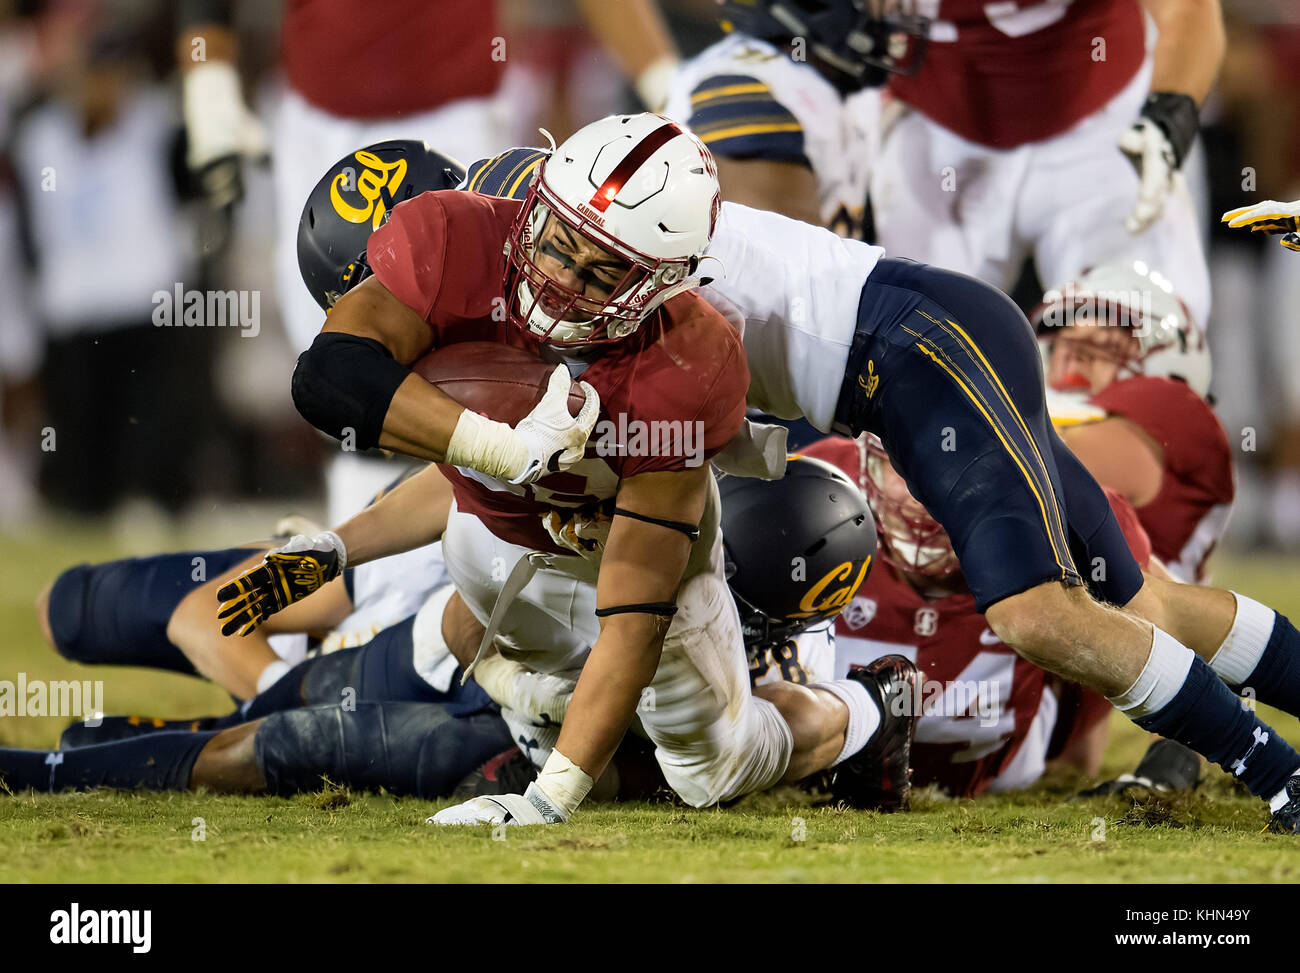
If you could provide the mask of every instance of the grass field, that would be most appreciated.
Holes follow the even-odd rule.
[[[431,829],[423,820],[441,804],[335,790],[291,799],[131,793],[0,796],[0,882],[403,882],[407,881],[752,882],[1300,882],[1300,843],[1260,832],[1268,817],[1260,803],[1235,788],[1229,777],[1210,767],[1198,792],[1172,800],[1068,799],[1084,781],[1057,779],[1015,796],[956,801],[922,791],[911,814],[888,816],[813,806],[798,792],[758,795],[730,809],[698,811],[652,804],[584,808],[574,823],[556,828],[507,830],[505,840],[493,840],[487,829]],[[86,668],[64,662],[43,645],[30,607],[39,589],[66,564],[161,550],[163,543],[124,542],[104,530],[64,525],[0,540],[0,631],[4,635],[0,679],[103,679],[106,710],[184,717],[228,710],[229,697],[198,680],[125,669]],[[1300,562],[1268,557],[1223,557],[1217,579],[1300,616]],[[0,718],[0,746],[52,747],[67,719]],[[1123,719],[1115,720],[1106,771],[1130,769],[1146,745],[1143,736]],[[221,544],[233,535],[209,532],[171,538],[171,548]],[[1265,717],[1293,741],[1300,741],[1298,721],[1269,712]]]

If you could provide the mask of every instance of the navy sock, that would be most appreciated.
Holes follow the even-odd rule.
[[[1300,634],[1288,618],[1275,611],[1273,631],[1256,667],[1242,685],[1253,690],[1257,700],[1280,709],[1292,715],[1300,716]]]
[[[130,788],[139,787],[150,790],[183,790],[188,787],[191,771],[199,753],[216,732],[162,732],[137,738],[84,747],[67,751],[35,751],[0,748],[0,778],[8,788],[15,791],[28,788],[52,792],[67,789],[85,790],[97,787]]]
[[[1143,729],[1178,741],[1195,750],[1241,780],[1251,792],[1267,801],[1277,794],[1300,766],[1300,754],[1242,703],[1202,659],[1194,658],[1186,679],[1174,698],[1160,710],[1134,720]]]

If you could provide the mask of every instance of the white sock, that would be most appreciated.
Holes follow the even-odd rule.
[[[1153,626],[1153,639],[1148,660],[1134,683],[1124,692],[1114,697],[1107,697],[1110,702],[1132,720],[1160,711],[1176,696],[1185,682],[1195,658],[1194,653],[1167,633]]]
[[[864,685],[854,680],[846,679],[810,684],[809,688],[830,692],[843,702],[848,710],[848,720],[844,746],[830,766],[834,766],[861,750],[867,743],[882,721],[882,715],[878,704]]]
[[[456,659],[450,652],[442,633],[442,620],[447,605],[455,590],[454,585],[448,584],[432,593],[417,613],[412,628],[413,650],[413,665],[416,671],[431,687],[442,692],[449,692],[457,664]]]
[[[280,658],[266,666],[258,677],[256,688],[259,695],[267,690],[288,672],[292,667],[285,661]]]
[[[1269,804],[1271,812],[1275,812],[1288,803],[1290,799],[1287,793],[1286,786],[1270,799]],[[1300,775],[1300,766],[1293,772],[1292,777]]]
[[[1248,597],[1232,591],[1236,601],[1236,611],[1232,627],[1219,648],[1209,663],[1214,672],[1229,686],[1242,686],[1257,667],[1271,636],[1276,616],[1274,610]]]

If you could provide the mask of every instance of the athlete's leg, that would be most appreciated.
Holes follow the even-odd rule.
[[[863,306],[884,323],[871,340],[855,347],[840,409],[840,425],[878,430],[913,492],[948,531],[977,602],[996,634],[1030,661],[1102,693],[1143,728],[1179,740],[1235,773],[1252,791],[1278,807],[1286,800],[1280,789],[1300,767],[1300,755],[1242,706],[1205,663],[1169,634],[1136,616],[1098,602],[1082,589],[1081,568],[1099,594],[1118,606],[1130,602],[1143,582],[1095,480],[1063,461],[1063,478],[1044,409],[1040,369],[1029,325],[1005,297],[969,278],[903,262],[887,261],[864,287]],[[854,378],[873,359],[879,384],[858,392]],[[1091,571],[1098,557],[1104,572]]]
[[[270,646],[268,632],[258,631],[246,638],[222,636],[216,618],[216,591],[226,583],[262,561],[265,551],[260,549],[236,564],[217,573],[187,594],[176,607],[166,626],[166,638],[183,652],[196,671],[238,698],[247,699],[257,695],[259,678],[267,667],[280,659]]]
[[[753,695],[774,705],[790,729],[792,744],[788,765],[779,783],[793,783],[831,766],[844,748],[848,719],[848,707],[831,693],[780,680],[753,688]]]
[[[74,566],[63,573],[37,597],[36,614],[48,643],[66,658],[87,664],[136,665],[194,674],[195,669],[168,634],[168,626],[180,603],[213,573],[226,572],[250,556],[246,547],[221,550],[184,552]]]

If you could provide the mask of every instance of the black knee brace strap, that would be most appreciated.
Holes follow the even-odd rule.
[[[386,347],[376,340],[337,332],[322,332],[299,358],[292,378],[291,389],[294,403],[301,415],[315,427],[337,439],[343,439],[348,429],[353,431],[356,450],[369,449],[377,445],[387,411],[397,389],[410,373],[407,367],[394,359]]]

